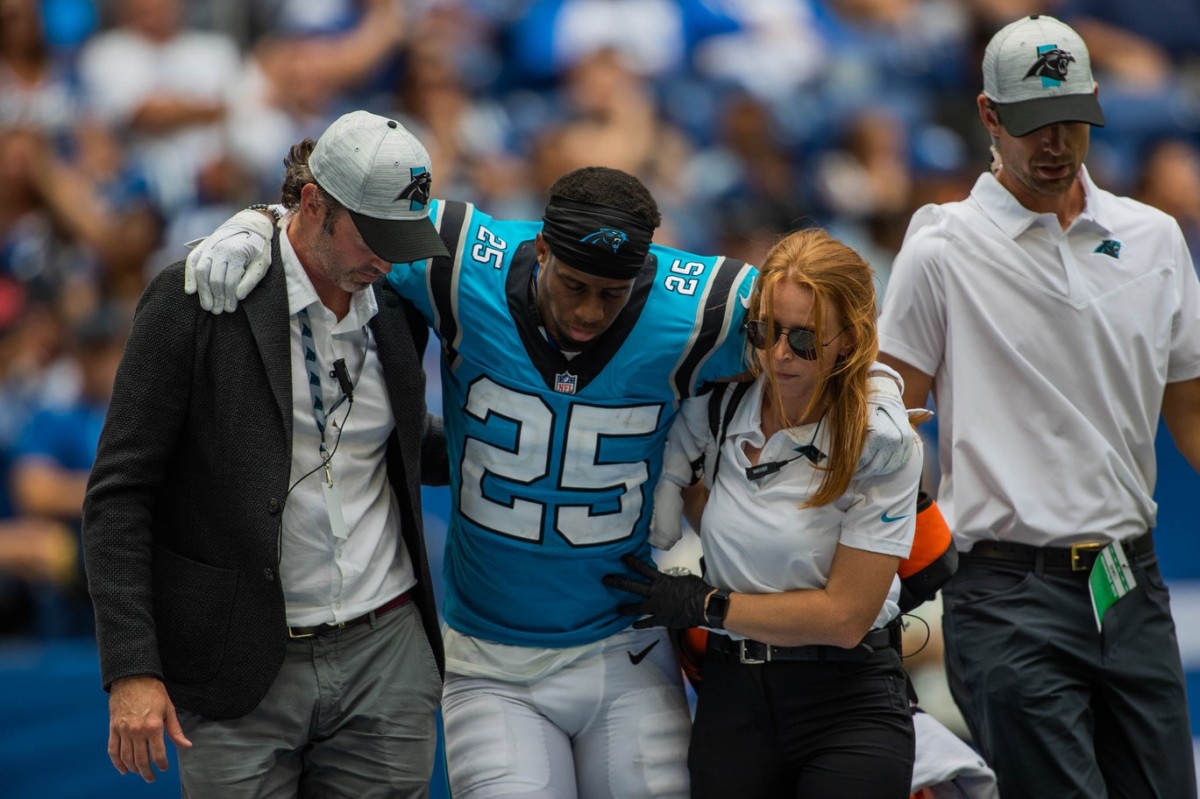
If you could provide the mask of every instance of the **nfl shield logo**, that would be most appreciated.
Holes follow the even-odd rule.
[[[577,377],[567,372],[555,374],[555,391],[559,393],[570,394],[576,393]]]

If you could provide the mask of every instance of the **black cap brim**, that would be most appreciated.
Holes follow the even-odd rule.
[[[1094,94],[1077,94],[1040,98],[1005,104],[996,104],[1001,123],[1009,134],[1015,137],[1021,137],[1047,125],[1071,122],[1080,122],[1100,127],[1105,125],[1104,115]]]
[[[371,217],[347,210],[367,246],[379,257],[391,263],[410,263],[436,257],[449,257],[449,253],[435,227],[429,219],[397,220],[388,220]]]

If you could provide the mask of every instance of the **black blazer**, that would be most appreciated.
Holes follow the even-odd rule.
[[[283,593],[277,571],[281,516],[289,478],[293,416],[289,327],[285,277],[275,236],[272,267],[260,285],[233,314],[210,315],[183,291],[183,265],[177,262],[151,282],[142,297],[118,372],[84,505],[83,538],[86,571],[96,613],[102,679],[106,691],[117,678],[145,673],[163,679],[174,704],[213,719],[235,718],[251,711],[268,691],[282,664],[287,636]],[[380,312],[371,320],[396,423],[388,448],[388,474],[400,505],[404,539],[417,577],[416,599],[439,669],[445,667],[423,531],[419,482],[425,465],[427,482],[445,483],[446,456],[440,421],[427,416],[421,356],[429,334],[416,311],[381,282],[375,288]]]

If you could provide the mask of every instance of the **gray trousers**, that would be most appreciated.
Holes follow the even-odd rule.
[[[1131,563],[1138,585],[1107,612],[1103,633],[1097,630],[1090,602],[1086,572],[1038,571],[993,560],[963,557],[956,575],[944,590],[946,663],[951,690],[984,757],[995,770],[1002,798],[1049,797],[1056,799],[1196,799],[1196,780],[1183,673],[1168,596],[1153,552]]]
[[[443,686],[416,607],[410,602],[368,623],[315,637],[288,641],[284,664],[267,695],[250,714],[233,720],[212,720],[180,709],[180,724],[194,747],[177,749],[183,796],[189,799],[237,799],[291,797],[373,799],[377,797],[427,798],[436,747],[435,714]]]

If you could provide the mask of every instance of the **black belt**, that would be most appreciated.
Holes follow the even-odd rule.
[[[900,651],[900,625],[897,619],[884,628],[871,629],[856,647],[849,649],[828,645],[810,645],[791,647],[775,646],[748,639],[735,640],[725,635],[710,633],[708,639],[707,652],[736,657],[741,664],[760,664],[773,661],[835,661],[862,660],[877,651],[890,648]]]
[[[375,609],[367,613],[340,623],[329,623],[310,626],[294,626],[288,627],[288,637],[294,639],[309,638],[369,622],[378,617],[407,603],[412,597],[412,591],[406,591]]]
[[[1109,545],[1110,541],[1085,542],[1063,547],[1039,547],[1025,544],[995,541],[978,541],[969,552],[959,554],[964,559],[988,559],[1035,569],[1040,568],[1044,570],[1089,573],[1102,550]],[[1120,542],[1130,560],[1154,551],[1152,531],[1148,530],[1143,534]]]

